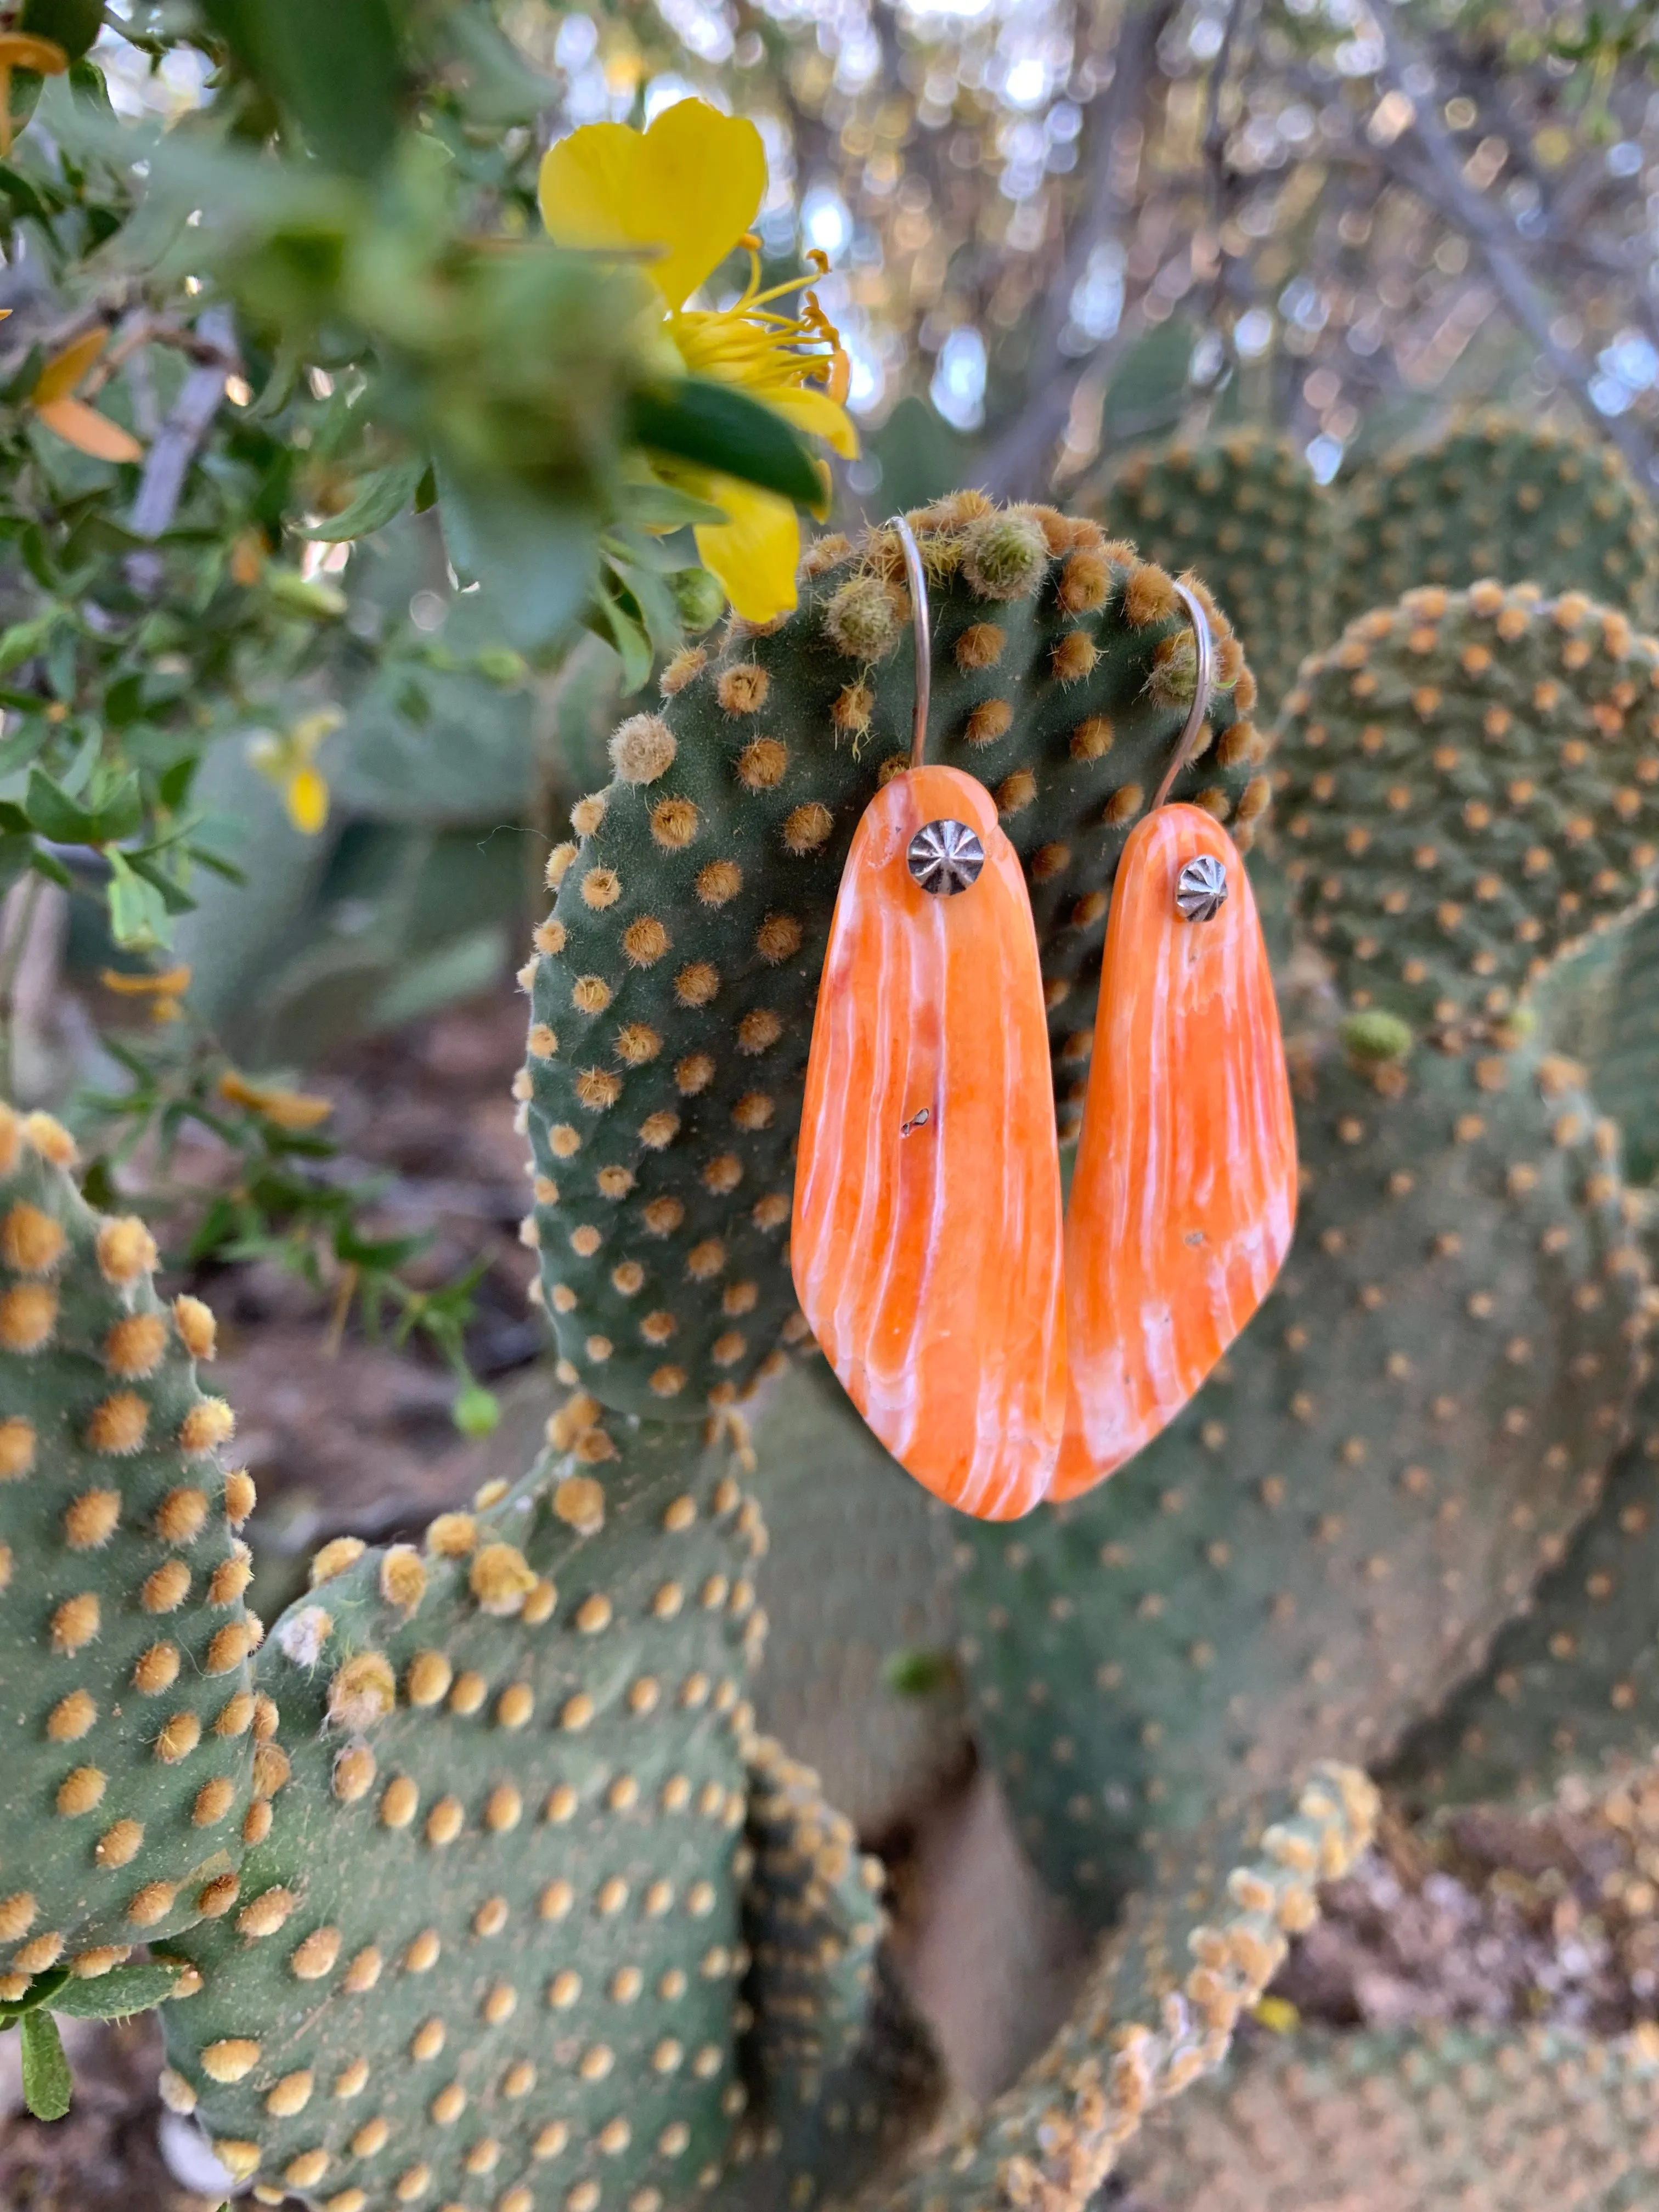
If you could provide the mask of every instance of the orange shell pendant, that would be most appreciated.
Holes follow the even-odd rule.
[[[927,766],[896,775],[873,799],[856,830],[836,906],[811,1044],[796,1177],[791,1252],[796,1293],[819,1345],[871,1429],[913,1476],[954,1507],[989,1520],[1023,1515],[1048,1492],[1063,1427],[1066,1394],[1060,1194],[1042,990],[1032,915],[1019,864],[982,786],[956,769]],[[968,889],[943,896],[922,889],[908,864],[911,839],[927,823],[966,823],[983,846],[983,870]]]
[[[1177,1413],[1254,1313],[1273,1282],[1291,1242],[1297,1187],[1294,1126],[1277,1007],[1255,904],[1242,859],[1222,828],[1200,808],[1170,804],[1144,818],[1127,842],[1113,889],[1085,1115],[1065,1231],[1070,1386],[1065,1438],[1051,1493],[1056,1500],[1084,1492],[1135,1453]],[[1183,868],[1206,860],[1225,870],[1226,896],[1217,910],[1187,920],[1176,903]]]

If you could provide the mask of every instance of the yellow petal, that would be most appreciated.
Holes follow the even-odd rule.
[[[836,453],[846,459],[856,459],[860,449],[857,434],[846,411],[820,387],[810,385],[781,388],[769,387],[755,396],[763,398],[764,404],[790,421],[796,428],[824,439]]]
[[[287,781],[284,794],[289,818],[296,829],[307,836],[318,834],[325,824],[329,810],[329,790],[325,779],[316,769],[307,766],[301,769]]]
[[[100,327],[82,335],[46,362],[30,397],[38,406],[70,394],[103,350],[108,339],[108,331]]]
[[[58,398],[36,406],[40,419],[59,437],[89,455],[110,462],[130,462],[143,459],[143,448],[126,430],[76,398]]]
[[[723,508],[728,520],[721,525],[698,526],[694,533],[700,557],[720,582],[738,614],[749,621],[766,622],[793,610],[797,600],[796,574],[799,556],[799,532],[795,509],[788,501],[726,476],[710,477],[706,493]]]
[[[246,1106],[289,1131],[301,1131],[317,1126],[332,1113],[332,1102],[325,1097],[294,1091],[283,1086],[258,1085],[231,1070],[227,1070],[217,1081],[217,1094],[227,1102]]]
[[[43,75],[62,75],[69,67],[69,58],[64,48],[52,40],[26,33],[0,32],[0,64],[9,69],[21,68]]]
[[[678,307],[722,261],[752,224],[765,191],[766,163],[763,140],[752,122],[726,116],[701,100],[687,99],[661,112],[644,135],[613,123],[584,125],[550,148],[541,164],[538,199],[548,233],[558,244],[581,248],[660,248],[660,255],[645,266],[670,307]]]

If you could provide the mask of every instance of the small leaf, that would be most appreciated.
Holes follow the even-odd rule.
[[[51,2013],[41,2008],[26,2013],[21,2021],[22,2087],[25,2104],[33,2116],[46,2122],[61,2119],[69,2111],[72,2097],[72,2079],[55,2021]]]
[[[182,1969],[177,1965],[150,1962],[115,1968],[107,1974],[90,1980],[69,1979],[52,1998],[53,2010],[66,2016],[105,2020],[119,2019],[151,2009],[169,1996]]]
[[[750,482],[808,507],[818,506],[823,495],[823,478],[810,450],[783,417],[732,386],[706,380],[690,377],[635,392],[629,402],[629,423],[634,440],[645,447]]]
[[[95,815],[83,808],[39,767],[31,768],[27,790],[26,810],[30,822],[37,832],[58,844],[87,844],[94,842]]]
[[[283,0],[279,7],[263,0],[208,0],[207,13],[254,80],[293,114],[316,153],[331,167],[356,176],[372,175],[390,153],[397,136],[401,72],[396,28],[389,0],[353,0],[343,8],[334,0]]]
[[[358,478],[356,496],[342,512],[301,534],[315,541],[338,542],[365,537],[391,523],[416,495],[428,471],[424,460],[417,457],[369,471]]]
[[[441,520],[447,548],[458,572],[483,582],[497,625],[507,641],[527,654],[555,643],[578,614],[593,584],[597,532],[591,511],[573,502],[539,499],[517,482],[471,476],[460,480],[444,469],[440,474]]]

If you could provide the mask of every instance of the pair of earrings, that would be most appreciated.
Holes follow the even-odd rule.
[[[1005,1519],[1087,1490],[1132,1455],[1181,1409],[1265,1297],[1289,1245],[1297,1195],[1295,1139],[1279,1019],[1260,924],[1243,860],[1221,825],[1199,807],[1164,803],[1207,712],[1214,654],[1201,604],[1178,584],[1198,645],[1194,705],[1151,810],[1127,840],[1113,890],[1083,1131],[1064,1222],[1045,1009],[1033,916],[1020,864],[983,786],[957,769],[925,764],[931,652],[925,576],[913,533],[898,519],[917,636],[912,766],[883,787],[859,823],[838,894],[811,1034],[790,1247],[797,1296],[819,1345],[871,1429],[910,1474],[952,1505],[982,1518]]]

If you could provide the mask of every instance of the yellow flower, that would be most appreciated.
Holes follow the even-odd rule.
[[[757,244],[750,232],[766,188],[765,150],[756,126],[692,99],[665,109],[643,134],[611,123],[584,126],[551,147],[541,166],[539,196],[544,223],[556,241],[572,247],[638,252],[667,310],[665,328],[690,374],[737,385],[806,433],[822,437],[843,458],[857,454],[858,441],[843,406],[849,365],[838,337],[810,289],[797,316],[773,312],[772,301],[805,289],[806,279],[766,292],[760,290]],[[722,584],[739,616],[763,623],[794,606],[800,537],[795,509],[785,498],[716,471],[675,466],[672,481],[723,509],[727,520],[696,530],[699,555]],[[740,243],[750,250],[750,277],[743,296],[728,309],[688,307],[691,295]],[[823,256],[814,256],[820,276],[828,270]]]
[[[46,363],[31,394],[31,404],[45,425],[70,444],[95,458],[112,462],[130,462],[142,459],[143,449],[129,432],[71,395],[107,344],[108,331],[99,328],[77,338]]]
[[[242,1105],[260,1115],[287,1132],[301,1133],[316,1127],[332,1113],[332,1102],[327,1098],[285,1088],[252,1083],[233,1070],[227,1070],[219,1079],[216,1087],[219,1097],[228,1103]]]
[[[252,764],[283,793],[290,821],[298,830],[307,836],[319,834],[327,821],[330,800],[328,782],[314,763],[319,747],[345,720],[343,710],[331,705],[301,720],[284,737],[265,734],[252,740],[247,753]]]
[[[180,1019],[181,1009],[179,1002],[190,986],[192,972],[189,965],[181,965],[165,971],[127,972],[104,968],[99,974],[103,986],[118,996],[149,999],[151,1018],[159,1024]]]

